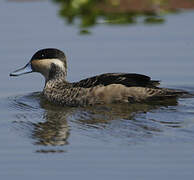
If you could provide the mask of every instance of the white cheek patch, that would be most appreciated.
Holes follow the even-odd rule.
[[[51,66],[52,63],[64,70],[65,68],[63,62],[58,59],[44,59],[42,60],[36,60],[32,61],[32,65],[36,68],[35,69],[39,70],[37,69],[41,70],[39,69],[49,70]]]
[[[47,79],[48,77],[51,66],[52,63],[59,67],[65,72],[66,72],[66,70],[64,66],[63,62],[58,59],[43,59],[39,60],[33,60],[31,63],[33,67],[35,70],[35,71],[39,72],[45,76]]]

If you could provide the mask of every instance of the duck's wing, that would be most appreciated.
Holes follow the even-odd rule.
[[[126,86],[129,87],[135,86],[140,87],[157,87],[155,86],[159,85],[159,81],[154,81],[149,77],[141,74],[127,73],[105,73],[107,74],[103,74],[89,78],[81,80],[82,81],[72,83],[73,86],[75,87],[79,87],[88,88],[93,87],[98,85],[102,85],[106,86],[112,84],[121,84]]]

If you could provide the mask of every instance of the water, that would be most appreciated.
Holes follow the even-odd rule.
[[[100,24],[91,28],[91,34],[86,36],[80,36],[79,31],[76,27],[67,25],[57,14],[59,7],[51,2],[46,1],[34,2],[16,2],[2,1],[0,7],[0,19],[1,23],[0,44],[1,54],[0,79],[2,83],[0,87],[0,171],[1,179],[51,179],[55,178],[80,179],[194,179],[193,169],[194,159],[193,149],[194,145],[193,141],[194,135],[194,98],[182,98],[177,101],[171,101],[154,105],[146,104],[129,106],[123,105],[112,105],[108,107],[80,108],[58,107],[45,103],[40,93],[44,85],[44,80],[38,73],[30,74],[16,78],[9,78],[8,73],[26,64],[37,49],[48,47],[54,47],[64,50],[68,59],[68,79],[72,81],[105,72],[134,72],[146,74],[162,81],[161,86],[182,89],[193,93],[194,89],[193,81],[194,73],[193,69],[194,65],[194,39],[193,35],[194,23],[193,18],[194,12],[188,11],[177,14],[170,14],[165,16],[165,23],[157,25],[146,25],[141,23],[134,25],[125,26]]]

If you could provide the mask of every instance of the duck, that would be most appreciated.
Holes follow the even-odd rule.
[[[10,76],[17,76],[34,72],[37,72],[43,75],[45,79],[45,85],[42,92],[43,97],[48,101],[55,104],[63,106],[87,106],[102,105],[116,103],[140,103],[179,97],[186,92],[183,91],[165,88],[158,87],[161,82],[157,80],[153,80],[148,76],[142,74],[130,73],[106,73],[98,75],[81,80],[78,82],[71,82],[67,81],[67,64],[66,57],[63,51],[55,48],[46,48],[38,51],[33,55],[31,59],[24,67],[17,70],[11,73],[10,72]]]

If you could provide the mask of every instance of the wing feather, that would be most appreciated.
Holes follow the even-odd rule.
[[[107,74],[102,74],[97,76],[93,76],[93,77],[81,80],[82,81],[72,83],[73,86],[76,87],[81,87],[88,88],[100,85],[102,85],[106,86],[112,84],[121,84],[126,86],[129,87],[135,86],[140,87],[156,87],[159,83],[159,81],[154,81],[148,76],[140,74],[130,73],[105,73]]]

